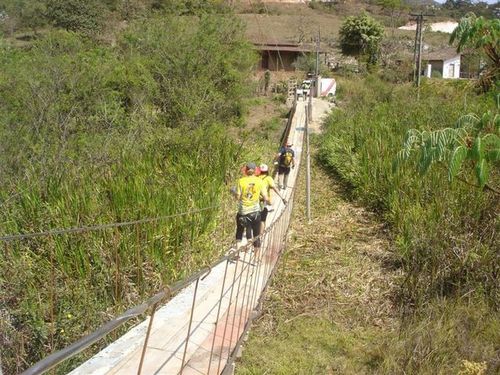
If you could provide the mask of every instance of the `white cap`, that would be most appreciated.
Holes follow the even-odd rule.
[[[260,171],[263,172],[268,172],[268,168],[267,164],[261,164],[260,167]]]

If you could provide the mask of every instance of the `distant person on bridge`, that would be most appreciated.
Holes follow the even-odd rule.
[[[278,164],[278,180],[280,189],[287,189],[288,176],[290,172],[291,168],[295,168],[295,151],[291,148],[293,145],[289,140],[285,146],[281,147],[280,150],[275,159],[275,164]]]
[[[246,228],[246,237],[248,241],[260,235],[261,231],[261,211],[260,202],[261,196],[266,204],[271,204],[263,182],[259,177],[255,176],[256,167],[255,163],[248,163],[246,166],[246,176],[239,179],[235,192],[235,196],[238,201],[238,212],[236,218],[236,233],[237,249],[241,247],[241,243],[243,238],[243,233]],[[258,239],[253,242],[256,254],[260,246],[260,240]]]
[[[286,205],[286,202],[280,195],[278,190],[275,185],[274,180],[269,174],[269,167],[265,164],[261,164],[259,168],[260,168],[260,172],[259,177],[262,181],[264,186],[264,190],[265,190],[268,196],[270,202],[271,202],[271,190],[273,190],[283,201]],[[272,210],[266,203],[262,198],[261,201],[261,233],[263,233],[265,228],[265,224],[268,212]]]

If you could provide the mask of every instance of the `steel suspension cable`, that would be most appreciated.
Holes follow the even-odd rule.
[[[5,242],[30,239],[40,237],[52,236],[66,234],[78,234],[87,232],[98,231],[106,229],[124,227],[141,224],[145,224],[154,222],[163,221],[168,219],[187,216],[221,207],[219,204],[198,209],[174,214],[155,217],[139,219],[137,220],[122,222],[116,222],[96,225],[94,226],[87,226],[68,228],[55,229],[41,232],[7,235],[0,237],[0,242]]]

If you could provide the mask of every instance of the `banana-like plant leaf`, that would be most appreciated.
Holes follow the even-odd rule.
[[[499,148],[492,150],[488,151],[485,157],[488,161],[493,163],[495,162],[499,162],[500,160],[500,148]]]
[[[448,176],[450,181],[452,181],[454,177],[458,174],[458,172],[460,169],[464,160],[466,159],[468,151],[467,148],[461,145],[456,148],[453,152],[450,159],[449,165]]]
[[[500,148],[500,137],[495,134],[491,133],[487,134],[482,138],[483,147],[486,148],[491,148],[495,149]]]
[[[471,158],[477,162],[479,162],[482,158],[482,141],[481,137],[477,136],[475,140],[471,150]]]
[[[479,184],[481,188],[483,188],[487,182],[489,173],[488,166],[488,165],[485,159],[481,159],[476,165],[476,176],[478,183]]]

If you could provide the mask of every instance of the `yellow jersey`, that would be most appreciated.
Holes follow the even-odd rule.
[[[261,179],[263,183],[265,192],[269,198],[270,202],[271,200],[271,190],[274,186],[275,187],[274,179],[270,176],[266,174],[258,176],[261,178]]]
[[[239,202],[238,210],[239,214],[244,215],[251,213],[260,211],[260,197],[261,195],[267,198],[267,193],[264,187],[263,181],[259,177],[253,176],[246,176],[239,179],[237,189],[238,196],[240,197]]]

